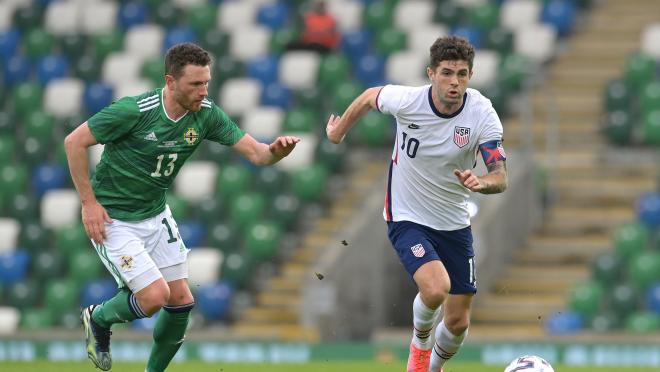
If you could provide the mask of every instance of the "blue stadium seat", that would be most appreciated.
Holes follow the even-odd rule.
[[[268,4],[261,7],[257,14],[257,22],[262,25],[266,26],[275,31],[285,26],[288,20],[289,10],[287,4],[280,2],[278,3]]]
[[[385,72],[385,58],[382,57],[375,54],[365,54],[359,59],[355,70],[355,74],[358,80],[360,80],[365,86],[379,86],[385,84],[384,78]]]
[[[646,300],[648,309],[655,313],[660,314],[660,282],[659,282],[649,288]]]
[[[546,322],[545,327],[546,331],[551,334],[570,334],[582,330],[584,321],[581,315],[576,312],[567,310],[553,314]]]
[[[32,71],[31,66],[29,59],[23,56],[19,55],[15,55],[8,60],[3,66],[4,84],[11,86],[25,82],[29,77]]]
[[[6,252],[0,255],[0,283],[4,286],[23,281],[26,277],[29,265],[30,257],[29,253],[24,250],[17,250],[12,252]]]
[[[14,29],[10,29],[0,33],[0,59],[2,62],[6,61],[17,54],[18,47],[21,41],[21,34],[19,30]]]
[[[546,2],[541,14],[541,22],[554,26],[560,36],[566,36],[572,31],[575,21],[577,10],[573,1],[567,0],[551,0]]]
[[[192,248],[196,247],[201,246],[205,235],[206,231],[204,224],[198,221],[190,220],[186,220],[178,223],[179,231],[181,237],[185,243],[188,248]]]
[[[178,27],[167,30],[163,43],[163,50],[165,51],[174,45],[179,43],[186,42],[197,42],[197,37],[195,33],[192,28],[188,27]]]
[[[371,33],[365,29],[362,30],[354,31],[343,33],[341,41],[340,48],[343,53],[355,62],[359,60],[359,58],[366,54],[370,51],[371,43]]]
[[[454,28],[451,33],[453,35],[466,38],[476,49],[480,49],[482,46],[482,38],[481,31],[476,27],[465,25],[461,25]]]
[[[64,55],[48,55],[41,59],[37,64],[37,77],[40,84],[44,85],[48,84],[51,80],[65,77],[67,75],[69,67],[69,61]]]
[[[32,188],[38,198],[41,198],[48,190],[62,188],[65,186],[69,177],[68,171],[64,166],[57,164],[43,164],[33,168],[32,181]]]
[[[88,84],[83,95],[84,106],[88,114],[93,114],[99,111],[111,103],[114,95],[113,89],[110,85],[99,82]]]
[[[264,87],[262,91],[261,102],[262,106],[276,106],[286,110],[290,107],[292,100],[292,92],[290,88],[281,83],[277,82],[272,82]]]
[[[247,77],[258,80],[265,86],[278,80],[279,62],[279,58],[271,55],[250,60],[246,66],[246,73]]]
[[[656,193],[647,193],[642,196],[638,201],[637,206],[637,215],[639,220],[646,225],[652,228],[659,227],[660,225],[660,194]]]
[[[195,294],[197,308],[208,320],[219,320],[224,318],[227,314],[230,308],[232,298],[234,293],[234,288],[224,280],[217,283],[201,286]]]
[[[105,279],[88,282],[84,287],[81,294],[81,306],[86,307],[93,304],[99,304],[115,296],[118,290],[117,287],[117,283],[111,279]]]
[[[118,24],[122,29],[126,30],[136,25],[142,24],[146,22],[148,17],[148,10],[147,6],[143,3],[139,1],[130,1],[122,4],[118,14]]]

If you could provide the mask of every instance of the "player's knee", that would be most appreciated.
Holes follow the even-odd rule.
[[[436,308],[442,304],[448,296],[449,288],[440,284],[434,284],[420,290],[424,303],[428,306],[432,308]]]
[[[143,295],[140,304],[144,313],[151,317],[154,314],[169,302],[170,292],[169,288],[166,286],[163,288],[159,288]]]
[[[469,325],[469,317],[460,315],[461,316],[451,316],[446,314],[444,319],[445,325],[450,332],[455,335],[460,335],[464,333],[468,329]]]

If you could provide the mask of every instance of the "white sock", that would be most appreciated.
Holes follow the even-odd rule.
[[[440,311],[440,307],[434,310],[427,307],[423,302],[419,293],[418,293],[413,302],[413,323],[414,327],[413,332],[412,342],[416,347],[424,350],[428,350],[432,348],[431,331],[438,315]]]
[[[443,319],[437,327],[435,334],[436,340],[430,360],[430,371],[435,372],[439,372],[445,362],[451,358],[460,348],[468,332],[467,330],[462,334],[458,336],[453,335],[446,327]]]

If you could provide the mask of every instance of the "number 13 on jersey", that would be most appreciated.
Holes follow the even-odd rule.
[[[178,154],[174,153],[172,154],[168,154],[169,161],[166,166],[167,167],[162,174],[160,173],[162,164],[165,158],[165,154],[160,154],[162,155],[157,156],[157,162],[155,171],[151,173],[152,178],[153,177],[170,176],[174,170],[174,165],[177,159]]]

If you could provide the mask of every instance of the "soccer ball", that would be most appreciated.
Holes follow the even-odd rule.
[[[536,356],[522,356],[514,360],[505,368],[504,372],[554,372],[553,367],[547,361],[540,357]]]

